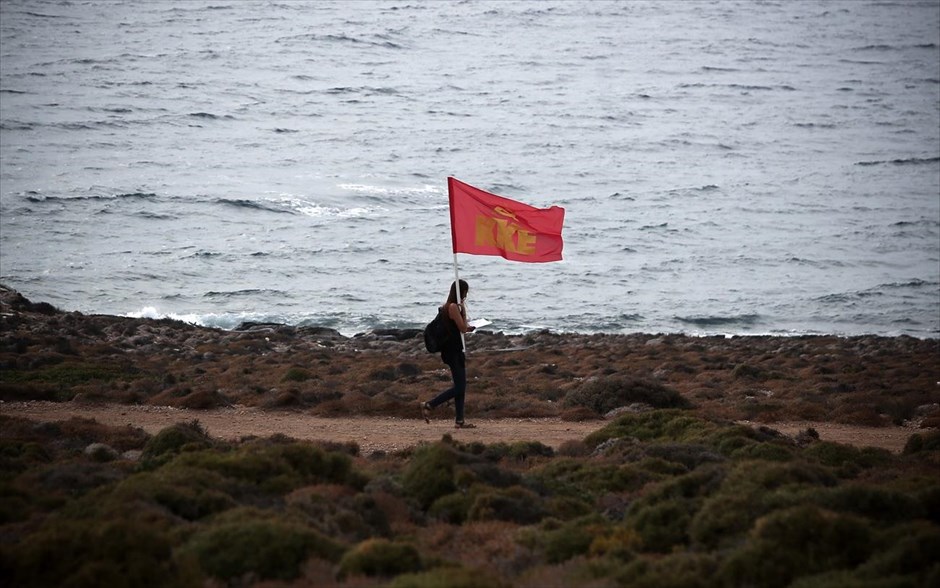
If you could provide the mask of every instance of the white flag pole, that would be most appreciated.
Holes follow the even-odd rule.
[[[461,293],[457,259],[457,255],[458,254],[454,253],[454,259],[455,281],[454,283],[457,301],[458,305],[463,304],[461,297]],[[465,336],[463,332],[460,332],[461,337],[463,352],[466,353],[466,347]],[[464,318],[466,322],[466,312]]]

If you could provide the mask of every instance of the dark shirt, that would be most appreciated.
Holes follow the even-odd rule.
[[[443,362],[448,365],[452,365],[456,361],[463,361],[463,345],[460,332],[456,323],[452,320],[447,312],[446,306],[439,308],[439,312],[444,313],[444,322],[446,326],[448,335],[447,339],[441,349],[441,357]]]

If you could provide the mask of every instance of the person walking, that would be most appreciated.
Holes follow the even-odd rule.
[[[464,412],[466,385],[466,359],[461,334],[474,331],[475,327],[469,326],[466,319],[466,311],[463,303],[469,290],[468,283],[461,279],[459,283],[460,292],[459,303],[456,290],[457,282],[452,283],[446,303],[438,309],[444,316],[448,334],[441,348],[441,359],[450,369],[454,386],[444,391],[428,402],[421,402],[421,411],[426,423],[430,423],[430,414],[433,409],[453,398],[455,406],[455,428],[476,428],[473,424],[464,422]]]

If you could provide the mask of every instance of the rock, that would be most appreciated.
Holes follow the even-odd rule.
[[[99,462],[113,461],[119,457],[118,451],[103,443],[92,443],[87,446],[84,451],[84,454]]]
[[[797,445],[804,446],[817,442],[820,438],[815,428],[810,427],[799,432],[794,439]]]
[[[626,448],[632,448],[638,445],[639,443],[638,439],[631,437],[621,437],[609,439],[598,445],[594,450],[591,455],[593,457],[603,456],[611,452],[616,449],[619,450]]]
[[[649,404],[640,402],[636,402],[626,406],[618,407],[608,412],[604,416],[605,419],[612,419],[624,413],[635,413],[648,412],[654,410],[653,406]]]
[[[406,341],[417,337],[423,334],[422,329],[375,329],[370,333],[380,340],[385,340]]]
[[[915,412],[916,415],[921,417],[925,416],[930,415],[940,410],[940,404],[936,403],[930,404],[924,404],[916,407]]]
[[[297,330],[298,335],[308,338],[315,338],[319,340],[330,340],[332,341],[348,339],[338,331],[332,328],[313,326],[308,326],[306,327],[298,327]]]
[[[255,322],[247,321],[240,324],[233,330],[246,332],[251,331],[264,331],[275,330],[288,326],[282,323],[262,322]]]

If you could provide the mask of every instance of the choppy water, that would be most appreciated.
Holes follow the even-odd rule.
[[[565,261],[548,264],[511,263],[499,258],[459,255],[461,276],[471,282],[471,311],[509,332],[545,327],[560,331],[617,332],[908,334],[940,337],[940,2],[750,2],[418,2],[80,1],[3,0],[0,17],[0,280],[33,299],[88,313],[168,315],[227,328],[249,319],[332,326],[348,334],[379,326],[417,326],[429,320],[453,276],[446,197],[446,176],[537,206],[565,206]]]

